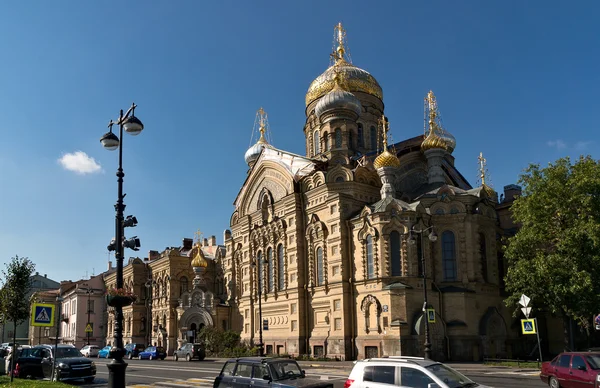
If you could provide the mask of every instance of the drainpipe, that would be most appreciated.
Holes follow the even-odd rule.
[[[444,323],[444,336],[446,343],[447,355],[447,359],[450,360],[450,343],[449,338],[447,334],[447,328],[445,319],[443,315],[444,312],[443,307],[443,294],[435,282],[432,281],[432,286],[435,287],[435,288],[438,293],[439,297],[438,296],[439,306],[440,315],[443,325]]]

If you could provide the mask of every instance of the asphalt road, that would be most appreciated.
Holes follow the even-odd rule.
[[[196,361],[191,362],[166,360],[162,361],[156,360],[127,360],[128,365],[126,374],[128,386],[157,384],[169,381],[195,379],[195,386],[206,387],[212,387],[212,381],[219,372],[223,364],[222,360],[208,360],[200,362]],[[476,382],[496,388],[540,388],[547,387],[538,377],[518,374],[508,371],[463,370],[455,366],[459,370]],[[349,372],[343,369],[329,368],[324,367],[316,368],[305,367],[308,377],[317,378],[332,381],[336,388],[342,388]],[[112,360],[99,359],[95,361],[97,365],[97,377],[94,384],[81,384],[82,387],[107,387],[108,371],[106,364]]]

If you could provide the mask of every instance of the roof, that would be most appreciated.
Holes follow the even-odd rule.
[[[400,363],[407,363],[414,364],[425,367],[436,364],[440,364],[440,363],[432,360],[418,357],[396,356],[387,356],[389,357],[373,358],[356,361],[359,362],[367,362],[365,363],[374,362],[379,362]]]

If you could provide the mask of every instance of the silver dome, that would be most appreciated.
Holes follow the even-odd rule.
[[[269,144],[265,142],[258,142],[252,146],[246,151],[245,156],[245,160],[248,165],[255,162],[258,158],[262,152],[264,148],[269,146]]]
[[[355,119],[359,117],[362,111],[362,105],[359,99],[352,93],[336,86],[330,92],[326,94],[320,99],[315,108],[315,113],[324,123],[334,118],[339,117],[338,115],[330,115],[327,117],[323,118],[324,115],[333,111],[348,111],[353,113],[357,116],[353,118]]]

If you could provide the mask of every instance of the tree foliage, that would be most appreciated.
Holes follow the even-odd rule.
[[[35,264],[26,258],[15,256],[6,265],[6,269],[2,271],[4,282],[1,291],[0,301],[2,301],[0,305],[0,313],[4,318],[6,322],[12,322],[18,324],[24,321],[29,317],[30,309],[30,302],[27,296],[31,289],[31,283],[30,278],[35,268]]]
[[[600,312],[600,163],[589,157],[581,157],[574,165],[569,158],[562,158],[544,168],[537,165],[530,165],[518,181],[523,187],[522,194],[511,207],[513,219],[520,227],[516,235],[508,239],[505,255],[509,260],[509,266],[505,281],[507,290],[511,295],[506,301],[506,305],[516,307],[521,294],[531,297],[533,308],[572,318],[581,326],[588,329],[593,315]]]

